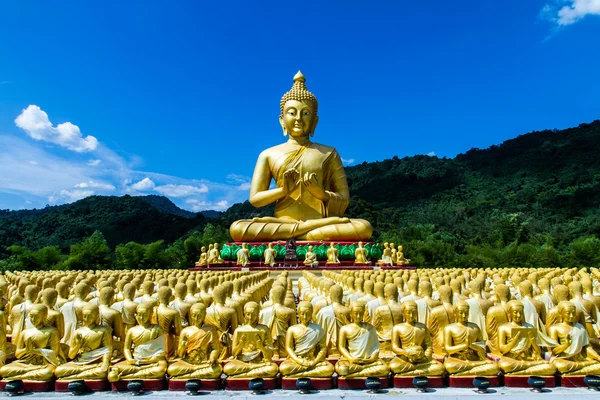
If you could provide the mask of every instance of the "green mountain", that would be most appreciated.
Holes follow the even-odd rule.
[[[449,265],[464,256],[473,265],[481,265],[483,259],[502,257],[505,263],[516,262],[524,250],[542,252],[545,258],[574,251],[573,242],[592,235],[600,235],[600,120],[569,129],[537,131],[525,134],[486,149],[472,149],[451,159],[420,155],[357,165],[346,168],[352,197],[347,216],[369,219],[375,227],[374,240],[391,240],[405,245],[406,254],[419,265]],[[272,214],[273,206],[256,209],[247,202],[234,205],[224,213],[208,212],[204,215],[181,210],[169,200],[160,196],[132,197],[107,197],[93,196],[68,205],[49,207],[42,210],[0,211],[0,248],[18,244],[34,249],[55,244],[63,249],[100,230],[111,247],[131,241],[147,243],[162,239],[168,244],[193,230],[201,231],[207,223],[227,228],[233,220]],[[551,261],[537,260],[541,264]]]

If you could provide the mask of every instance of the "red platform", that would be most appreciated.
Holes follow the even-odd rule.
[[[200,379],[202,386],[200,391],[205,390],[219,390],[221,385],[221,379]],[[188,380],[170,379],[168,383],[168,391],[185,391],[187,390],[185,386]]]
[[[348,378],[338,377],[338,389],[351,390],[366,390],[365,383],[367,378]],[[389,387],[389,381],[388,377],[380,377],[381,383],[381,388],[384,389]]]
[[[561,375],[560,378],[560,386],[565,387],[587,387],[583,380],[584,380],[585,376],[571,376]]]
[[[449,387],[460,388],[474,388],[473,381],[476,376],[450,376],[449,383]],[[496,387],[500,386],[500,384],[498,376],[486,376],[490,381],[491,384],[490,387]]]
[[[505,375],[504,378],[504,386],[508,387],[529,388],[531,387],[528,383],[529,376]],[[547,376],[545,377],[540,377],[545,380],[546,384],[545,388],[553,388],[557,386],[557,380],[555,376]]]
[[[320,390],[326,390],[333,389],[333,378],[310,378],[312,382],[313,389]],[[296,383],[298,378],[281,378],[281,388],[285,390],[297,390]]]
[[[167,383],[165,379],[156,379],[150,380],[144,379],[144,391],[158,391],[167,389]],[[112,391],[127,391],[127,384],[132,380],[122,380],[117,382],[112,382],[111,385]]]
[[[250,390],[248,385],[253,378],[225,378],[225,389],[230,390]],[[264,390],[272,390],[277,388],[277,382],[276,378],[264,378]]]
[[[50,392],[54,391],[54,381],[43,382],[39,381],[23,381],[24,385],[24,392]],[[0,391],[5,391],[6,384],[10,380],[0,380]]]
[[[111,386],[109,380],[84,380],[85,384],[90,390],[94,392],[101,391],[111,391]],[[72,381],[64,380],[56,380],[54,386],[54,390],[57,392],[68,392],[68,384]]]
[[[413,382],[414,376],[393,376],[393,388],[414,388]],[[430,384],[429,388],[441,388],[446,387],[441,376],[435,377],[427,377]]]

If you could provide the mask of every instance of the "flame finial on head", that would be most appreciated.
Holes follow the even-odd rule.
[[[289,100],[303,101],[308,100],[314,104],[314,112],[316,116],[318,108],[318,103],[316,97],[312,93],[307,90],[305,83],[306,79],[302,72],[298,70],[298,73],[293,77],[294,82],[293,86],[288,92],[284,94],[280,102],[280,110],[283,115],[284,107],[285,103]]]

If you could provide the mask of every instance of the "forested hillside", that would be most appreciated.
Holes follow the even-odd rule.
[[[462,265],[483,266],[506,265],[541,266],[564,264],[583,266],[600,262],[600,197],[600,120],[571,129],[531,132],[487,149],[472,149],[451,159],[419,155],[362,164],[347,168],[352,200],[346,215],[369,219],[375,227],[374,240],[390,240],[404,245],[406,254],[419,266],[443,266]],[[0,257],[15,256],[7,247],[17,245],[34,251],[47,246],[57,246],[62,253],[97,230],[102,233],[111,251],[119,244],[134,242],[145,244],[162,240],[162,247],[194,237],[211,241],[212,234],[227,241],[226,229],[233,220],[271,214],[273,207],[256,210],[247,202],[235,205],[220,215],[213,213],[208,218],[179,209],[167,199],[158,196],[138,197],[101,197],[95,196],[67,205],[27,211],[0,211]],[[190,260],[195,256],[193,247],[205,242],[198,238],[189,253]],[[206,225],[211,232],[204,235]]]

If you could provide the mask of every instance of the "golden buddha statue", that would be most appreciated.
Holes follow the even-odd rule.
[[[350,322],[350,312],[349,308],[343,305],[343,288],[338,285],[334,285],[329,288],[329,300],[330,304],[320,309],[314,317],[314,321],[324,329],[326,333],[326,338],[327,356],[331,358],[335,358],[339,357],[338,342],[339,344],[339,333],[342,327],[346,325]]]
[[[308,250],[305,255],[304,265],[307,266],[313,267],[314,266],[318,266],[318,262],[316,253],[313,252],[313,246],[309,245]]]
[[[206,306],[202,302],[193,304],[190,310],[190,325],[182,330],[179,338],[178,353],[177,355],[180,359],[170,364],[167,371],[172,379],[218,379],[221,375],[222,369],[219,361],[219,357],[221,352],[218,331],[212,326],[204,323],[206,312]]]
[[[225,305],[226,299],[226,292],[224,286],[217,286],[213,291],[213,302],[211,306],[207,308],[206,315],[206,323],[215,327],[219,335],[222,351],[219,359],[223,360],[228,357],[231,351],[231,337],[238,326],[238,311]]]
[[[403,251],[403,246],[398,246],[398,248],[396,256],[396,261],[395,261],[397,266],[409,265],[411,261],[410,259],[405,258]]]
[[[279,367],[282,376],[292,378],[308,377],[311,378],[327,378],[332,376],[334,371],[334,366],[326,360],[327,351],[325,330],[320,326],[311,322],[313,311],[313,305],[309,302],[300,302],[298,305],[298,318],[300,323],[292,326],[287,330],[285,339],[287,352],[287,357]]]
[[[182,329],[181,319],[179,312],[168,305],[172,295],[171,289],[167,286],[159,288],[158,295],[159,305],[156,310],[157,323],[166,335],[167,358],[172,357],[176,352],[177,339]]]
[[[444,362],[444,367],[451,375],[462,376],[489,376],[496,375],[499,371],[496,364],[486,358],[485,343],[482,336],[481,329],[474,323],[468,322],[469,314],[469,305],[465,300],[460,300],[455,306],[455,316],[456,322],[446,326],[444,329],[444,340],[445,350],[448,355]]]
[[[395,247],[395,244],[392,242],[390,242],[389,247],[390,245],[391,259],[392,265],[394,265],[396,264],[397,256],[397,252],[398,252]]]
[[[207,265],[208,263],[208,256],[205,245],[204,247],[203,245],[201,248],[201,254],[199,259],[195,264],[196,267],[202,267]]]
[[[56,367],[64,362],[61,356],[60,339],[56,328],[45,325],[48,311],[46,305],[36,304],[29,309],[29,320],[32,326],[21,331],[17,340],[15,355],[17,360],[0,368],[0,375],[6,380],[49,381],[53,378]]]
[[[339,257],[338,258],[339,253],[337,248],[335,248],[335,243],[331,242],[329,247],[327,251],[327,264],[340,264]]]
[[[403,315],[405,322],[394,325],[392,333],[392,349],[396,356],[390,363],[390,368],[393,373],[404,376],[441,376],[444,372],[444,366],[439,362],[432,359],[433,348],[432,343],[427,327],[423,323],[417,322],[418,310],[417,304],[413,301],[408,301],[403,304]]]
[[[350,219],[342,217],[349,203],[349,189],[341,158],[334,148],[311,142],[318,120],[317,112],[318,104],[316,97],[306,89],[304,74],[299,72],[295,75],[292,89],[283,96],[280,103],[280,121],[284,136],[289,136],[287,142],[264,150],[258,157],[250,189],[250,203],[257,208],[276,202],[274,217],[264,217],[235,221],[230,228],[231,237],[235,241],[265,241],[279,239],[286,240],[292,238],[307,240],[368,240],[373,230],[368,220]],[[275,180],[276,188],[269,190],[271,179]]]
[[[108,373],[111,360],[112,346],[112,333],[110,328],[106,326],[96,325],[100,314],[98,306],[92,304],[88,304],[83,307],[82,315],[83,319],[82,323],[82,327],[77,329],[69,353],[69,357],[73,361],[57,366],[55,372],[56,377],[60,380],[97,379],[106,379]]]
[[[275,264],[276,251],[273,248],[273,243],[269,243],[267,249],[265,249],[264,254],[264,264],[273,267]]]
[[[487,332],[487,344],[492,354],[497,355],[502,355],[499,346],[499,328],[503,325],[509,322],[508,304],[511,295],[508,286],[500,284],[495,287],[495,293],[497,304],[489,308],[486,317],[486,324],[485,328]]]
[[[274,378],[278,372],[278,366],[270,360],[273,354],[271,333],[268,327],[258,323],[260,306],[256,302],[250,301],[244,307],[244,313],[246,324],[238,327],[233,334],[232,353],[233,359],[226,364],[224,368],[224,373],[231,378],[254,378],[258,377],[267,378]]]
[[[367,253],[362,241],[359,241],[358,246],[355,250],[355,259],[354,264],[357,265],[364,265],[368,264]]]
[[[218,243],[214,243],[214,244],[209,246],[208,258],[207,261],[209,265],[219,264],[223,264],[224,260],[220,257],[219,246],[218,248]]]
[[[600,374],[600,355],[594,350],[590,344],[589,336],[584,326],[578,322],[577,308],[574,304],[568,301],[561,301],[558,306],[558,310],[563,322],[551,326],[549,329],[549,336],[560,344],[552,349],[553,358],[550,360],[562,375],[595,375]]]
[[[272,339],[274,346],[274,352],[273,356],[276,358],[284,358],[287,356],[285,343],[286,339],[286,332],[288,328],[296,323],[296,314],[295,310],[287,307],[283,304],[285,299],[286,292],[286,288],[281,286],[275,286],[271,291],[271,295],[272,305],[261,310],[259,316],[259,320],[261,324],[267,326],[270,330]]]
[[[392,282],[384,286],[385,303],[376,308],[373,318],[373,324],[377,332],[380,345],[380,351],[384,357],[389,355],[393,357],[391,344],[393,327],[399,324],[403,321],[402,311],[402,307],[398,302],[398,289]]]
[[[165,332],[157,325],[151,323],[153,311],[153,303],[146,302],[138,305],[136,311],[136,317],[138,324],[127,331],[124,346],[124,352],[125,360],[114,365],[109,371],[108,378],[109,382],[116,382],[122,380],[145,379],[163,379],[167,369],[166,351],[167,352]]]
[[[392,253],[388,242],[386,242],[382,245],[384,246],[382,253],[382,258],[377,261],[377,265],[393,265],[392,260]]]
[[[537,328],[529,323],[525,322],[524,315],[524,307],[521,301],[513,300],[508,303],[507,309],[510,322],[504,324],[499,327],[499,349],[502,356],[498,363],[499,367],[508,375],[547,376],[551,376],[555,374],[556,368],[542,358],[540,349],[537,343]]]
[[[340,377],[349,378],[387,377],[389,370],[389,365],[384,361],[379,358],[379,343],[377,333],[374,327],[370,324],[363,322],[365,311],[365,304],[359,300],[350,305],[350,315],[352,322],[344,326],[340,329],[338,347],[341,357],[335,366],[335,370]]]
[[[244,267],[250,263],[249,256],[249,251],[246,247],[246,243],[242,243],[241,248],[237,250],[236,254],[237,260],[236,264],[241,266]]]

